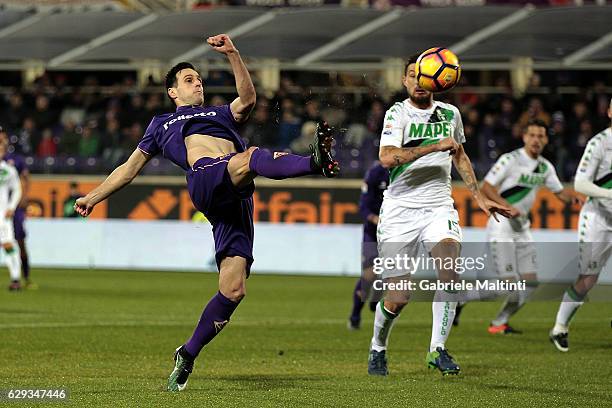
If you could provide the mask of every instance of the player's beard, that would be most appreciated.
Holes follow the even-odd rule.
[[[427,93],[423,95],[416,95],[413,93],[409,95],[410,100],[417,106],[419,106],[428,107],[430,104],[432,99],[432,95],[431,93]]]

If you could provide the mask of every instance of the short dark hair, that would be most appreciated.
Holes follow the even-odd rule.
[[[416,63],[421,54],[420,52],[412,55],[407,58],[404,69],[404,75],[407,75],[409,65]]]
[[[546,135],[548,135],[548,126],[543,120],[539,119],[530,119],[524,128],[522,133],[526,133],[529,127],[532,126],[543,127],[545,130]]]
[[[180,62],[172,67],[167,73],[165,79],[166,95],[169,88],[176,87],[177,83],[177,75],[181,70],[186,69],[192,69],[197,71],[192,63],[186,62]],[[167,95],[171,100],[171,98]]]

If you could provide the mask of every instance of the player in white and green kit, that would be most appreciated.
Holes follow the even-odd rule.
[[[9,286],[9,291],[20,290],[21,261],[19,256],[18,247],[15,239],[13,227],[13,218],[15,210],[21,198],[22,191],[19,176],[15,167],[4,160],[0,159],[0,245],[4,251],[5,261],[9,271],[11,282]],[[6,153],[6,145],[0,142],[0,158],[4,157]]]
[[[482,197],[469,159],[462,146],[465,140],[460,113],[455,106],[433,100],[433,94],[419,87],[415,77],[416,55],[410,58],[405,68],[403,83],[408,93],[408,99],[393,105],[386,113],[382,131],[379,156],[382,165],[390,170],[390,182],[384,196],[377,232],[379,256],[383,261],[391,260],[398,255],[416,258],[421,244],[435,258],[457,258],[460,252],[461,232],[457,211],[453,207],[451,192],[451,161],[455,165],[479,206],[488,216],[492,212],[508,213],[510,209]],[[408,301],[410,294],[408,290],[388,290],[376,309],[373,336],[370,349],[368,371],[372,375],[388,375],[386,350],[392,325]],[[432,306],[433,315],[432,336],[426,362],[430,368],[437,368],[444,374],[457,374],[460,369],[444,346],[449,334],[458,297],[456,292],[437,291]],[[383,283],[390,284],[405,282],[413,272],[399,267],[385,268],[382,273]],[[443,282],[460,281],[452,266],[438,271],[439,280]]]
[[[459,305],[457,311],[457,316],[466,301],[491,299],[504,293],[507,297],[498,315],[491,323],[487,331],[492,334],[511,334],[520,332],[509,325],[509,320],[525,303],[538,286],[537,273],[538,268],[536,250],[530,228],[529,213],[532,208],[539,188],[545,187],[554,193],[562,202],[571,203],[578,198],[571,189],[564,189],[551,162],[540,156],[548,142],[547,125],[538,119],[528,123],[523,132],[523,147],[501,156],[485,177],[481,191],[490,199],[505,203],[512,208],[515,219],[502,219],[498,222],[490,218],[487,225],[487,237],[491,252],[493,265],[500,279],[510,281],[518,278],[526,282],[526,290],[498,293],[491,291],[470,290],[465,293],[465,297]]]
[[[590,197],[580,212],[578,231],[580,255],[579,262],[579,275],[575,283],[566,290],[558,311],[555,324],[550,333],[550,339],[559,351],[565,352],[569,351],[568,334],[570,321],[582,304],[586,295],[596,283],[600,272],[607,262],[612,251],[612,126],[597,134],[589,141],[581,159],[575,178],[575,190]],[[608,111],[608,116],[612,120],[612,99]]]

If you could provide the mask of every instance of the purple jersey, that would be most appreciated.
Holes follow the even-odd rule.
[[[19,175],[21,176],[23,172],[27,170],[28,169],[24,158],[20,154],[12,153],[8,153],[4,156],[4,160],[15,167]]]
[[[376,241],[376,225],[366,220],[370,214],[379,215],[383,199],[383,191],[387,188],[389,181],[389,171],[382,166],[379,162],[375,162],[371,168],[367,171],[362,188],[362,192],[360,197],[359,206],[360,213],[364,221],[364,240],[366,234],[370,240]]]
[[[187,153],[184,138],[195,133],[208,135],[228,140],[234,144],[237,152],[242,152],[246,151],[246,145],[238,133],[237,124],[228,105],[208,107],[196,106],[182,106],[177,108],[175,113],[169,113],[155,116],[147,128],[143,137],[138,146],[140,150],[152,156],[161,153],[163,157],[168,159],[188,172],[190,167],[187,161]]]

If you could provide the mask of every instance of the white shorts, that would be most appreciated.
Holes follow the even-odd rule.
[[[457,211],[451,206],[440,206],[428,208],[411,208],[403,206],[401,201],[385,198],[382,204],[377,232],[379,257],[383,259],[394,258],[398,255],[415,258],[419,255],[420,245],[422,243],[426,251],[430,251],[436,244],[445,239],[451,239],[458,242],[462,242],[462,234]],[[389,269],[385,268],[382,274],[383,278],[402,276],[416,272],[404,269]]]
[[[578,229],[580,258],[579,263],[580,274],[585,275],[594,275],[599,274],[607,262],[612,251],[612,220],[603,214],[591,203],[587,203],[583,207],[580,214]]]
[[[14,242],[15,240],[14,236],[13,221],[12,219],[0,219],[0,243],[4,244],[5,243]]]
[[[519,277],[525,274],[537,273],[538,269],[537,258],[537,252],[533,238],[529,227],[529,223],[518,223],[514,220],[509,220],[499,216],[499,223],[491,216],[487,225],[487,240],[489,244],[490,256],[490,261],[493,268],[499,277],[507,278],[510,277]]]

